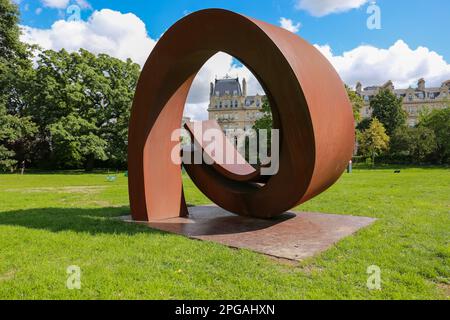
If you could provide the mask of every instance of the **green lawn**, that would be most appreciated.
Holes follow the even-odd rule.
[[[353,236],[345,239],[332,249],[316,257],[300,263],[289,263],[244,250],[235,250],[216,244],[198,241],[149,229],[143,226],[122,223],[111,218],[129,213],[126,177],[121,174],[116,182],[106,182],[106,174],[66,174],[0,175],[0,298],[27,299],[110,299],[379,299],[448,299],[450,292],[450,169],[414,169],[402,169],[402,174],[394,174],[393,169],[357,170],[351,175],[346,174],[333,188],[297,209],[303,210],[367,216],[379,218],[375,224]],[[67,290],[66,285],[66,267],[77,264],[82,270],[82,290]],[[367,268],[372,265],[380,266],[382,273],[382,291],[367,290]],[[209,202],[185,177],[187,199],[192,205]]]

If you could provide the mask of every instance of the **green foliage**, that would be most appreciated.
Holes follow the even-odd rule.
[[[56,160],[58,155],[64,155],[64,162],[70,167],[76,166],[89,159],[92,165],[92,158],[100,160],[109,160],[118,165],[123,165],[126,161],[128,121],[135,88],[139,75],[139,66],[130,60],[122,61],[103,54],[97,56],[85,50],[73,53],[69,53],[64,50],[57,52],[49,50],[41,53],[38,60],[35,75],[32,100],[29,107],[28,112],[40,127],[40,134],[44,137],[41,141],[47,141],[50,145],[44,149],[49,149],[52,142],[64,147],[62,149],[68,148],[73,151],[67,153],[55,151],[49,158]],[[67,122],[80,124],[80,129],[57,135],[58,141],[50,129],[60,133],[61,123]],[[58,166],[64,165],[58,160]],[[89,134],[85,133],[88,127]],[[82,144],[89,143],[88,147]]]
[[[88,160],[90,166],[94,160],[106,160],[107,156],[105,150],[107,142],[98,136],[99,129],[93,124],[74,114],[70,114],[69,116],[63,117],[57,122],[50,125],[48,130],[52,138],[52,147],[54,151],[55,163],[60,167],[71,166],[76,168],[85,165]]]
[[[357,130],[361,132],[369,128],[372,121],[372,118],[363,118],[358,124],[356,128],[357,128]]]
[[[254,126],[252,127],[256,130],[261,130],[261,129],[270,131],[273,127],[273,122],[272,111],[268,100],[266,98],[262,106],[262,111],[263,115],[260,119],[256,120]]]
[[[0,0],[0,63],[2,63],[6,60],[12,60],[26,56],[26,52],[25,45],[19,41],[20,34],[20,30],[18,25],[19,21],[19,12],[18,8],[16,4],[9,0]]]
[[[9,0],[0,0],[0,171],[12,170],[19,159],[21,161],[26,160],[29,150],[30,140],[36,132],[36,125],[31,121],[29,117],[25,117],[22,112],[26,103],[25,98],[27,94],[29,76],[33,73],[30,57],[31,53],[28,47],[19,40],[20,30],[18,25],[19,19],[19,12],[17,6]]]
[[[33,123],[29,117],[21,117],[13,115],[7,113],[5,107],[0,104],[0,171],[12,170],[17,163],[16,150],[22,150],[21,160],[27,160],[23,150],[28,141],[34,136],[37,131],[37,126]]]
[[[402,127],[397,129],[391,139],[390,148],[390,153],[394,158],[407,160],[407,162],[416,163],[421,163],[427,160],[430,155],[435,152],[437,147],[435,133],[430,129],[423,127],[412,128],[408,127]]]
[[[357,92],[353,90],[349,87],[346,84],[345,88],[346,88],[349,99],[352,105],[353,113],[354,118],[356,123],[359,123],[361,120],[361,111],[364,106],[364,101],[361,96],[357,94]]]
[[[269,153],[271,149],[272,140],[273,118],[272,111],[268,99],[266,98],[263,102],[262,108],[262,113],[263,113],[262,117],[256,120],[253,128],[256,132],[258,136],[260,131],[261,130],[265,130],[267,133],[267,149]],[[246,158],[248,161],[249,156],[247,153]],[[248,154],[248,152],[249,148],[247,147],[246,149]],[[260,159],[258,159],[259,163]]]
[[[17,162],[14,158],[15,154],[13,151],[9,150],[4,146],[0,144],[0,171],[6,171],[10,170],[12,171]]]
[[[429,129],[433,131],[436,138],[437,148],[435,153],[435,157],[439,163],[450,163],[450,107],[446,107],[446,108],[438,110],[437,109],[432,111],[426,115],[423,115],[420,120],[419,127],[424,127]]]
[[[31,48],[20,41],[20,30],[18,25],[19,19],[19,12],[17,6],[9,0],[0,0],[0,103],[3,103],[11,113],[16,113],[21,105],[24,92],[25,85],[32,70],[31,57]]]
[[[358,135],[359,149],[360,153],[365,157],[371,159],[372,166],[375,162],[375,157],[381,155],[383,152],[388,150],[390,138],[386,133],[386,131],[382,124],[378,119],[374,118],[371,122],[370,127]]]
[[[378,119],[382,123],[386,130],[386,133],[390,136],[394,133],[396,129],[406,124],[407,114],[402,108],[402,98],[397,98],[394,93],[387,89],[383,89],[371,100],[370,105],[373,111],[372,117]]]

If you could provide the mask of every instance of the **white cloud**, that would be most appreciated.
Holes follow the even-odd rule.
[[[81,47],[95,53],[105,53],[121,59],[131,58],[142,66],[157,42],[149,37],[144,22],[132,13],[124,14],[120,12],[107,9],[99,11],[95,11],[87,21],[76,21],[70,22],[62,20],[57,21],[48,29],[38,29],[24,26],[22,40],[29,43],[36,43],[47,49],[76,51]],[[404,41],[399,40],[390,47],[385,49],[367,45],[362,45],[339,55],[335,55],[329,45],[315,45],[330,61],[338,71],[342,78],[347,84],[354,85],[359,80],[365,85],[381,84],[391,79],[397,87],[406,87],[410,85],[415,85],[419,78],[425,78],[428,86],[438,86],[445,80],[450,79],[450,66],[443,57],[425,47],[419,47],[412,50]],[[193,84],[187,101],[186,114],[196,119],[206,119],[209,99],[209,83],[214,80],[216,76],[220,78],[227,74],[233,77],[246,78],[248,85],[248,93],[252,95],[257,93],[264,94],[264,92],[256,79],[246,67],[236,64],[232,57],[224,53],[218,53],[209,60],[199,72]]]
[[[443,81],[450,79],[450,64],[446,62],[442,56],[435,52],[425,47],[419,47],[415,49],[410,48],[403,40],[399,40],[390,47],[386,49],[378,48],[368,45],[362,45],[340,55],[334,55],[329,45],[315,45],[328,59],[334,65],[344,82],[350,85],[354,86],[357,81],[361,81],[363,85],[380,85],[391,79],[397,88],[403,88],[416,85],[418,79],[423,77],[427,82],[427,86],[440,86]]]
[[[319,17],[327,15],[333,13],[343,12],[360,7],[370,0],[298,0],[296,8],[308,11],[311,15]]]
[[[293,20],[282,17],[280,19],[280,26],[285,29],[291,32],[296,33],[300,30],[301,24],[302,23],[294,23]]]
[[[40,15],[42,12],[42,8],[38,7],[37,9],[36,7],[35,13],[36,15]]]
[[[124,14],[114,10],[104,9],[100,11],[95,11],[87,21],[72,21],[58,20],[52,25],[50,29],[40,29],[23,26],[23,31],[22,40],[28,43],[37,43],[45,49],[50,49],[59,50],[63,48],[69,51],[76,51],[81,48],[97,53],[106,53],[110,55],[124,60],[130,58],[142,65],[157,42],[149,37],[144,22],[135,15],[130,13]]]
[[[130,13],[126,14],[108,9],[104,9],[100,11],[95,11],[87,21],[70,21],[60,20],[55,22],[50,29],[40,29],[23,26],[22,40],[28,43],[38,44],[45,49],[59,50],[63,48],[70,52],[83,48],[95,53],[105,53],[123,60],[129,58],[143,66],[151,51],[157,42],[148,36],[144,22],[135,15]],[[207,119],[206,111],[209,100],[209,84],[216,77],[222,77],[226,74],[247,79],[249,94],[264,93],[257,80],[246,67],[235,65],[232,57],[224,53],[218,53],[209,60],[199,72],[193,83],[188,99],[186,114],[196,119]]]

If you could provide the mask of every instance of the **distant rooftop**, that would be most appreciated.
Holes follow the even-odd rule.
[[[215,82],[213,90],[213,95],[218,96],[232,95],[233,96],[240,96],[242,95],[242,91],[241,86],[239,80],[239,78],[232,78],[228,76],[224,77],[226,78],[220,79],[216,79]]]
[[[426,87],[425,84],[425,80],[421,78],[418,82],[417,88],[411,88],[410,86],[410,89],[414,89],[415,91],[432,92],[438,92],[442,90],[442,88],[448,87],[450,90],[450,80],[448,80],[442,83],[440,87]],[[394,92],[401,93],[405,92],[409,89],[395,89],[391,81],[388,81],[386,84],[382,85],[376,85],[365,87],[360,91],[365,92],[373,92],[377,90],[377,89],[386,88],[390,85],[394,91]],[[360,83],[357,84],[357,90],[359,85],[360,89],[362,87]]]

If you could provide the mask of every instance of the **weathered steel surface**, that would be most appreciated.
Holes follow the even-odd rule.
[[[189,132],[194,143],[210,160],[212,162],[211,166],[222,175],[227,178],[232,180],[244,182],[245,181],[259,181],[261,173],[259,169],[255,169],[252,165],[251,166],[226,137],[219,125],[215,120],[205,121],[199,122],[195,125],[201,126],[202,130],[194,130],[194,123],[186,123],[185,127]],[[221,144],[216,144],[214,149],[204,148],[211,142],[205,142],[203,134],[201,133],[211,129],[215,130],[220,134]],[[193,152],[188,152],[187,157],[191,160],[189,164],[184,163],[184,166],[190,175],[194,176],[191,172],[191,167],[196,165],[193,158]],[[232,159],[233,161],[228,162],[227,159]]]
[[[294,260],[301,260],[315,255],[326,250],[340,240],[373,223],[376,219],[362,217],[315,213],[288,213],[269,219],[261,219],[234,215],[216,206],[207,206],[203,207],[189,207],[189,218],[174,218],[166,220],[153,220],[147,223],[148,227],[185,236],[192,238],[220,243],[231,247],[242,248],[277,257]],[[123,217],[123,219],[131,222],[131,217]]]
[[[178,142],[171,140],[172,132],[179,128],[188,92],[197,73],[206,61],[220,50],[239,59],[255,74],[266,92],[274,114],[274,127],[281,131],[279,172],[262,185],[246,181],[236,181],[205,165],[192,166],[189,174],[201,191],[222,208],[239,215],[266,218],[277,216],[321,193],[335,183],[344,171],[352,155],[354,143],[354,123],[351,107],[343,83],[331,65],[319,51],[298,36],[279,27],[225,10],[211,9],[194,13],[180,20],[165,33],[152,52],[143,69],[137,88],[131,115],[129,133],[129,192],[132,215],[135,220],[165,219],[180,216],[181,212],[185,212],[180,166],[171,161],[171,154]]]

